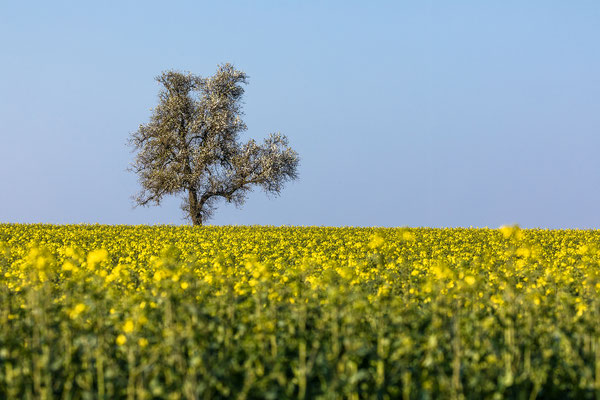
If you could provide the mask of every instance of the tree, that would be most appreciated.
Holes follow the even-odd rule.
[[[261,146],[253,140],[243,143],[239,143],[239,134],[247,129],[242,119],[241,102],[248,76],[244,72],[237,70],[230,64],[219,65],[215,76],[204,78],[188,73],[167,71],[155,78],[163,87],[159,94],[159,104],[153,111],[149,122],[141,125],[137,131],[131,134],[130,144],[137,153],[130,169],[138,175],[142,190],[133,198],[137,206],[159,205],[166,195],[179,195],[183,197],[182,210],[194,225],[202,225],[211,215],[220,198],[241,206],[254,186],[259,186],[268,194],[279,195],[285,182],[297,179],[298,154],[288,146],[288,139],[279,133],[271,134]]]

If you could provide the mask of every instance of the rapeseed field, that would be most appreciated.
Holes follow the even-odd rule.
[[[34,399],[282,399],[343,398],[403,399],[600,398],[600,232],[575,230],[522,230],[517,227],[484,229],[264,227],[204,227],[72,225],[68,226],[0,224],[0,399]]]

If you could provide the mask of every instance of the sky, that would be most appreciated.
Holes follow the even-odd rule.
[[[219,64],[230,62],[250,76],[244,99],[244,120],[249,128],[240,138],[261,140],[272,132],[283,132],[300,156],[299,180],[288,184],[277,198],[256,189],[241,208],[222,202],[209,225],[235,225],[493,227],[515,223],[527,228],[600,228],[600,1],[311,1],[121,1],[117,2],[45,1],[0,1],[0,222],[22,223],[187,224],[176,198],[166,199],[160,207],[134,208],[131,198],[139,189],[136,175],[126,170],[135,156],[126,144],[131,133],[148,120],[160,87],[153,77],[170,68],[210,77]]]

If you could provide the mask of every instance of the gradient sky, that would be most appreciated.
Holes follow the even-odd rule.
[[[261,139],[271,132],[282,131],[301,156],[300,179],[286,186],[280,197],[270,198],[257,189],[240,210],[223,202],[209,224],[373,226],[495,226],[517,223],[524,227],[565,228],[600,228],[600,1],[233,1],[204,2],[161,2],[1,1],[0,9],[0,222],[143,224],[184,224],[178,198],[167,199],[162,207],[132,208],[131,196],[138,190],[136,175],[125,171],[134,156],[126,146],[127,136],[148,119],[160,88],[153,78],[167,68],[188,71],[205,76],[212,75],[219,63],[230,62],[250,76],[245,98],[245,121],[250,129],[241,137]]]

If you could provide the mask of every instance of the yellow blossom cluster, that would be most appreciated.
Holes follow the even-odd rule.
[[[525,230],[512,226],[490,229],[271,227],[209,227],[0,224],[0,398],[339,398],[598,398],[600,387],[600,232],[591,230]]]

